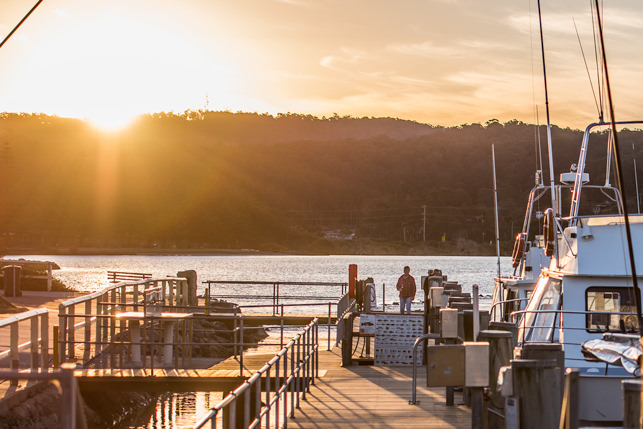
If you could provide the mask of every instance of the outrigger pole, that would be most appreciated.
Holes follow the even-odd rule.
[[[498,196],[496,180],[496,175],[495,152],[495,145],[492,144],[492,154],[493,176],[494,199],[495,219],[495,233],[497,257],[498,275],[499,280],[501,276],[501,271],[499,237],[499,223],[498,200]]]
[[[39,0],[32,8],[23,18],[13,29],[3,40],[0,44],[0,48],[4,45],[9,38],[13,35],[22,24],[32,13],[42,2],[44,0]]]
[[[614,159],[616,164],[616,172],[617,180],[620,192],[620,198],[624,214],[624,222],[631,269],[632,281],[637,312],[639,333],[643,338],[643,319],[641,301],[641,292],[638,283],[632,239],[629,217],[629,212],[627,206],[627,200],[625,190],[625,184],[622,178],[622,169],[617,134],[610,83],[609,78],[603,34],[601,15],[598,0],[595,0],[599,34],[604,72],[605,81],[607,92],[610,115],[610,119],[613,142]]]
[[[557,212],[556,195],[555,188],[552,141],[551,134],[551,127],[549,107],[547,81],[546,66],[544,44],[542,22],[541,9],[540,0],[537,1],[538,9],[541,49],[544,82],[545,100],[547,127],[548,150],[549,162],[550,184],[551,189],[552,209],[556,218]],[[554,256],[556,259],[556,263],[558,266],[558,240],[554,239]],[[557,236],[557,229],[555,224],[553,227]]]

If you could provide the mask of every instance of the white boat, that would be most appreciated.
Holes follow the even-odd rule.
[[[542,200],[547,202],[546,196],[550,196],[550,188],[543,185],[540,169],[535,176],[535,185],[529,193],[527,208],[521,232],[517,235],[512,256],[512,265],[514,272],[510,275],[500,276],[495,278],[493,298],[490,314],[491,320],[509,322],[512,312],[524,310],[528,301],[537,282],[542,269],[548,267],[550,263],[550,257],[546,256],[544,250],[544,240],[542,234],[537,233],[538,227],[534,228],[534,217],[538,222],[542,217],[542,212],[538,210],[537,203]]]
[[[587,422],[616,423],[622,420],[621,380],[634,377],[620,365],[611,365],[604,362],[585,360],[580,346],[589,340],[602,339],[605,333],[638,333],[638,322],[622,206],[618,189],[610,183],[612,156],[611,145],[607,144],[605,182],[600,185],[589,184],[587,155],[600,137],[597,132],[609,133],[608,124],[598,123],[587,127],[583,138],[568,215],[555,217],[551,211],[546,216],[545,240],[553,243],[549,250],[553,255],[550,266],[542,271],[527,307],[524,311],[515,314],[520,317],[518,337],[519,347],[528,343],[561,343],[564,353],[565,367],[580,369],[580,420]],[[629,214],[635,266],[643,267],[643,215],[639,212]],[[629,129],[643,128],[643,122],[625,122],[618,125]]]

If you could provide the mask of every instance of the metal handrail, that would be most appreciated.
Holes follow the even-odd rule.
[[[77,410],[80,405],[79,401],[78,388],[77,382],[73,374],[75,366],[74,364],[62,364],[60,371],[36,373],[32,372],[4,371],[0,371],[0,379],[8,379],[12,380],[12,384],[17,384],[18,380],[40,380],[44,381],[51,380],[59,380],[61,389],[61,404],[60,427],[64,429],[73,429],[80,427],[77,423]]]
[[[231,427],[236,427],[236,412],[237,401],[245,394],[245,404],[243,426],[249,428],[259,426],[266,417],[266,427],[270,427],[270,412],[274,406],[276,410],[276,427],[280,426],[279,422],[280,414],[279,410],[280,402],[284,400],[283,413],[284,423],[287,417],[288,405],[288,393],[291,393],[290,416],[294,416],[294,409],[299,407],[299,396],[301,391],[304,397],[310,386],[318,376],[318,331],[319,319],[315,318],[266,364],[262,368],[223,399],[195,424],[194,429],[200,429],[210,421],[213,428],[217,427],[216,420],[218,413],[226,407],[230,409],[229,415]],[[264,374],[266,375],[265,386],[267,386],[265,404],[258,409],[254,416],[250,416],[249,403],[254,398],[249,398],[252,387],[258,384],[261,385],[261,380]],[[274,383],[270,371],[274,366],[276,370],[276,380],[283,379],[279,388],[270,397],[270,386]],[[286,367],[289,359],[291,368],[290,374],[286,375]],[[258,392],[255,398],[255,404],[261,406]],[[281,361],[284,361],[282,377],[279,374]],[[287,358],[290,351],[290,359]]]
[[[623,312],[601,311],[580,311],[556,309],[552,309],[548,310],[521,310],[512,312],[510,315],[514,321],[516,320],[515,315],[525,316],[527,314],[554,314],[557,316],[551,325],[541,325],[519,326],[522,331],[522,342],[525,342],[524,336],[527,329],[550,329],[552,330],[550,342],[554,342],[554,336],[556,329],[571,330],[589,331],[594,329],[586,327],[566,327],[560,325],[560,315],[568,314],[573,315],[637,315],[637,312]],[[594,333],[607,332],[615,332],[617,331],[603,330],[596,329]]]
[[[301,296],[283,295],[279,292],[282,286],[311,286],[334,287],[341,287],[341,294],[345,293],[348,288],[348,283],[344,282],[317,282],[287,281],[239,280],[208,280],[201,282],[207,285],[206,294],[212,298],[243,298],[238,295],[221,294],[219,295],[212,294],[211,285],[232,285],[265,286],[272,286],[272,295],[264,295],[260,296],[254,295],[250,298],[257,299],[272,300],[273,315],[277,314],[281,301],[289,299],[301,299]],[[318,299],[331,299],[334,297],[321,297]],[[305,297],[311,299],[317,299],[314,297]]]
[[[105,347],[112,343],[116,330],[117,323],[125,323],[114,319],[117,309],[125,309],[130,308],[138,312],[138,307],[145,304],[145,289],[161,287],[161,298],[166,308],[184,307],[187,303],[188,288],[187,279],[176,277],[164,277],[162,278],[144,279],[137,281],[112,284],[98,291],[65,301],[59,305],[59,320],[60,334],[56,345],[61,359],[68,358],[75,359],[76,331],[83,328],[85,338],[82,342],[94,347],[93,356],[90,350],[85,352],[83,363],[99,355]],[[91,341],[93,324],[95,327],[95,341]],[[75,323],[77,317],[83,320],[79,323]],[[76,306],[81,306],[81,310],[77,312]],[[103,316],[109,316],[105,321]],[[131,300],[127,300],[129,294]]]
[[[49,310],[46,308],[40,308],[14,315],[0,321],[0,328],[10,328],[10,340],[9,349],[0,353],[0,359],[10,357],[10,365],[11,369],[19,369],[19,352],[26,348],[31,348],[30,364],[31,370],[34,371],[38,369],[44,370],[48,369],[49,361],[49,339],[48,335],[49,327]],[[29,321],[31,326],[30,333],[30,340],[19,345],[19,330],[20,322]],[[12,385],[16,384],[17,380],[12,380]],[[38,350],[40,346],[40,355]]]
[[[415,405],[419,404],[419,401],[416,400],[416,378],[417,368],[416,370],[417,360],[416,358],[417,354],[417,347],[422,344],[424,340],[431,339],[439,339],[441,338],[440,334],[434,333],[430,333],[428,334],[424,334],[416,338],[414,342],[412,355],[413,357],[412,387],[412,398],[408,404]]]
[[[33,317],[36,317],[40,315],[48,313],[49,310],[46,308],[40,308],[25,312],[14,315],[4,319],[0,320],[0,328],[6,327],[12,324],[29,319]]]
[[[515,298],[517,299],[512,299],[499,301],[493,304],[490,310],[490,317],[493,318],[497,306],[507,303],[522,301],[529,301],[530,298]]]

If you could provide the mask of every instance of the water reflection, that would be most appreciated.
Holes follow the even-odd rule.
[[[174,429],[192,428],[200,418],[204,416],[212,407],[222,400],[223,396],[222,392],[189,392],[187,393],[170,393],[162,395],[157,401],[156,406],[151,415],[143,416],[135,423],[122,426],[118,428]]]

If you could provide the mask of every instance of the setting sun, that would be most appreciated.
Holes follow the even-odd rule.
[[[112,111],[106,108],[105,110],[96,112],[90,116],[82,118],[93,126],[102,131],[109,132],[118,132],[132,123],[138,115],[123,111]]]

